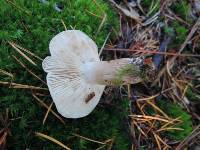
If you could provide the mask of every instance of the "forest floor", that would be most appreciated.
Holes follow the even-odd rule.
[[[45,149],[49,150],[62,149],[88,150],[101,149],[111,150],[166,149],[192,149],[199,148],[200,142],[200,53],[200,0],[111,0],[107,1],[101,0],[78,0],[74,1],[40,0],[36,1],[18,0],[0,0],[0,83],[0,149]],[[86,33],[96,42],[101,54],[101,60],[108,60],[122,58],[142,58],[147,67],[145,72],[146,78],[141,82],[133,85],[113,86],[106,87],[100,102],[92,113],[86,117],[78,119],[65,119],[57,111],[49,93],[46,82],[46,76],[41,66],[42,61],[49,53],[49,41],[60,32],[68,29],[77,29]]]

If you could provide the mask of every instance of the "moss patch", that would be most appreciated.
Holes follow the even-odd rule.
[[[111,28],[118,29],[118,18],[116,14],[109,5],[108,3],[102,0],[95,0],[99,4],[97,5],[91,0],[80,0],[72,1],[60,0],[60,2],[63,6],[63,11],[59,12],[54,9],[54,5],[57,0],[49,0],[48,4],[41,3],[37,0],[30,1],[24,0],[12,0],[11,3],[5,0],[0,0],[0,41],[1,45],[0,52],[0,67],[14,75],[13,82],[26,84],[44,87],[41,83],[20,66],[12,57],[13,54],[18,58],[30,69],[41,78],[45,80],[46,75],[41,67],[41,61],[31,58],[38,64],[37,68],[30,64],[17,53],[7,42],[8,40],[13,41],[31,51],[42,58],[49,54],[48,44],[52,37],[58,33],[64,30],[61,19],[64,21],[68,29],[74,28],[81,30],[89,35],[97,44],[100,48]],[[90,138],[102,141],[112,138],[115,138],[114,147],[121,149],[128,149],[129,141],[123,125],[123,114],[117,111],[98,106],[92,114],[84,118],[75,120],[65,119],[66,125],[61,124],[50,112],[44,125],[42,125],[42,121],[46,112],[44,108],[34,100],[29,90],[12,89],[0,86],[0,113],[9,107],[9,117],[13,119],[10,126],[12,134],[7,140],[8,149],[41,149],[54,150],[61,149],[60,147],[53,143],[35,136],[35,131],[49,135],[66,144],[67,143],[70,148],[79,150],[90,149],[95,149],[101,146],[90,142],[88,142],[72,136],[72,133],[77,133]],[[96,35],[99,25],[101,24],[104,13],[107,14],[107,18],[98,34]],[[49,106],[52,101],[49,95],[40,98]],[[0,74],[0,81],[10,81],[11,79],[5,75]],[[52,109],[56,111],[55,106]]]
[[[166,134],[168,136],[172,139],[178,140],[182,140],[183,139],[191,133],[193,129],[192,126],[192,122],[190,114],[189,114],[178,105],[173,103],[163,101],[159,101],[159,105],[162,110],[171,117],[174,118],[180,117],[180,119],[182,122],[174,126],[176,128],[180,128],[184,130],[179,131],[175,130],[167,131]]]
[[[131,75],[138,77],[136,76],[141,76],[141,73],[138,68],[134,67],[134,65],[130,64],[129,64],[125,66],[121,68],[120,68],[116,74],[116,77],[113,83],[115,84],[113,85],[122,85],[123,83],[123,78],[126,76],[130,76],[128,75],[132,76]]]

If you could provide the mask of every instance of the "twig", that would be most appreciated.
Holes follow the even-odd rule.
[[[200,55],[196,54],[183,54],[177,53],[165,52],[161,52],[154,50],[151,51],[147,50],[139,50],[129,49],[125,49],[113,48],[115,49],[109,48],[104,48],[104,50],[111,51],[123,51],[130,52],[132,51],[136,52],[140,52],[144,54],[155,54],[166,55],[170,56],[185,57],[200,57]]]
[[[55,143],[63,148],[67,150],[73,150],[71,149],[59,141],[54,138],[53,138],[49,136],[39,132],[35,132],[36,136],[38,136],[49,140]]]

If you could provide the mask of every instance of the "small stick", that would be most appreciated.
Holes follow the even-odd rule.
[[[164,52],[160,52],[155,50],[151,51],[147,50],[139,50],[129,49],[125,49],[113,48],[115,49],[109,48],[104,48],[104,50],[111,51],[124,51],[131,52],[131,51],[144,53],[145,54],[154,54],[167,55],[171,56],[184,57],[200,57],[200,55],[196,54],[197,55],[193,54],[182,54],[178,53]]]
[[[53,138],[49,136],[39,132],[35,132],[36,136],[38,136],[49,140],[55,143],[63,148],[67,150],[73,150],[71,149],[59,141],[54,138]]]

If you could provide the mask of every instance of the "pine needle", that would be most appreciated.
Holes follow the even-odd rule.
[[[90,10],[85,9],[85,11],[91,15],[96,17],[100,19],[104,19],[103,18],[102,16],[98,16],[98,15],[94,13],[89,11]]]
[[[8,76],[12,78],[13,79],[14,78],[13,74],[10,73],[4,70],[0,69],[0,74],[3,74]]]
[[[95,35],[95,37],[96,37],[102,28],[105,22],[106,22],[107,16],[108,15],[104,14],[103,18],[99,26]]]
[[[11,86],[9,88],[21,89],[25,89],[40,90],[49,90],[47,88],[43,88],[29,85],[15,83],[11,82],[13,83],[8,82],[0,81],[0,84],[5,85]]]
[[[34,94],[32,92],[33,97],[43,106],[47,109],[49,109],[49,106],[48,106]],[[57,118],[61,121],[61,124],[62,122],[65,126],[65,123],[62,118],[58,115],[57,116],[57,112],[56,114],[52,109],[48,110]]]
[[[52,106],[53,106],[53,102],[52,102],[49,107],[47,111],[43,120],[43,126],[47,118]]]
[[[178,53],[164,52],[160,52],[155,50],[149,51],[151,50],[142,50],[128,49],[121,49],[117,48],[119,49],[115,48],[111,49],[113,48],[104,48],[104,50],[111,51],[119,51],[134,52],[139,52],[145,54],[157,54],[169,56],[184,57],[200,57],[200,55],[196,54],[182,54]]]
[[[100,150],[106,146],[107,145],[103,145],[98,148],[95,150]]]
[[[149,101],[146,102],[151,105],[153,108],[159,112],[165,117],[169,119],[170,119],[168,115],[165,113],[157,106],[153,103]]]
[[[160,129],[162,129],[166,127],[171,124],[174,124],[174,122],[181,122],[180,118],[182,117],[178,117],[174,119],[163,125]]]
[[[159,93],[157,94],[149,97],[137,99],[137,102],[141,101],[145,101],[153,99],[160,95]]]
[[[33,76],[39,80],[44,84],[47,85],[46,82],[39,77],[29,69],[24,65],[26,64],[24,64],[17,58],[13,55],[11,56],[24,68]]]
[[[59,141],[54,138],[53,138],[49,136],[39,132],[35,132],[36,136],[38,136],[49,140],[55,143],[63,148],[67,150],[73,150],[71,149]]]
[[[100,144],[105,145],[107,143],[98,141],[82,136],[78,134],[73,133],[75,134],[71,134],[75,136],[83,139],[89,141]]]
[[[26,55],[18,48],[12,43],[8,41],[9,44],[20,54],[27,60],[32,64],[35,66],[37,66],[35,62],[34,62]]]
[[[32,14],[28,11],[15,4],[15,3],[9,0],[5,0],[12,5],[17,9],[18,9],[23,12],[24,12],[28,15],[30,15]]]
[[[154,132],[152,132],[156,141],[157,145],[159,150],[161,150],[161,146],[157,136]]]
[[[66,24],[64,22],[62,18],[61,21],[61,22],[64,27],[65,31],[67,30]]]
[[[169,122],[169,120],[159,117],[150,116],[144,115],[128,115],[134,119],[140,120],[141,119],[145,119],[149,120],[147,119],[154,120],[158,120],[164,122]]]
[[[171,127],[167,127],[169,128],[163,128],[156,131],[158,132],[172,130],[176,130],[180,131],[185,130],[181,128],[177,128],[173,127],[175,128]]]
[[[30,51],[28,49],[24,48],[17,44],[13,42],[11,42],[13,45],[25,52],[36,58],[41,61],[43,60],[43,59]]]
[[[145,135],[145,133],[140,127],[137,123],[137,121],[136,123],[133,119],[132,122],[143,135],[147,138],[148,137],[146,133]]]
[[[109,32],[101,48],[99,52],[99,58],[100,56],[101,55],[105,45],[106,45],[106,43],[109,37],[111,32]]]

